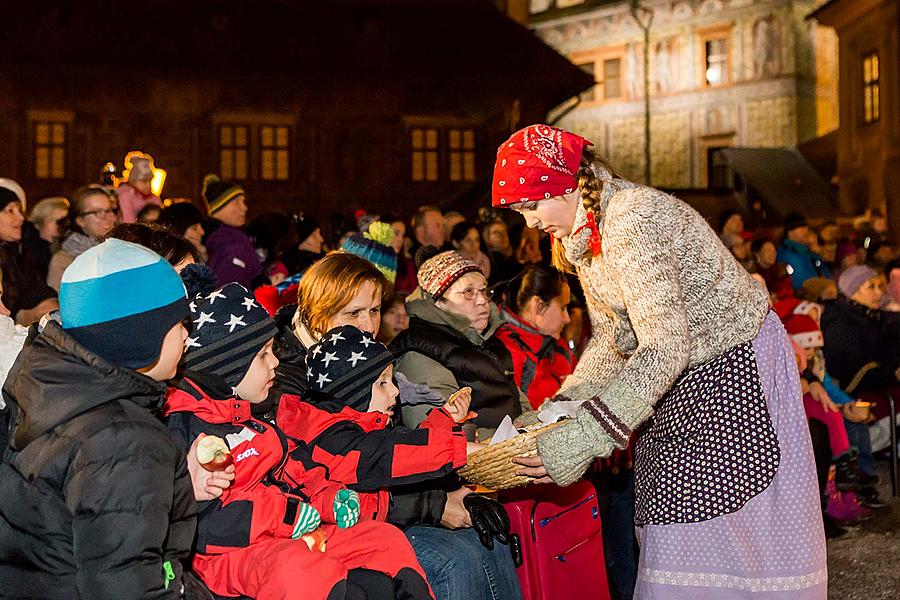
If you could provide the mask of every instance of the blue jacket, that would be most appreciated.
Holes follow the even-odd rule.
[[[785,263],[789,266],[788,270],[791,275],[792,283],[794,290],[799,289],[807,279],[818,277],[831,278],[831,273],[821,257],[810,250],[806,245],[790,240],[785,240],[777,252],[778,261]]]

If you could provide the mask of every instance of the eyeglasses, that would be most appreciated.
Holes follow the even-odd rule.
[[[117,210],[110,208],[108,209],[102,209],[87,211],[80,213],[80,216],[85,216],[94,215],[103,216],[108,215],[115,216]]]
[[[493,295],[493,291],[488,288],[474,289],[476,288],[467,288],[467,289],[460,291],[455,292],[455,293],[463,296],[467,301],[471,301],[475,300],[478,295],[484,296],[485,300],[490,301]]]

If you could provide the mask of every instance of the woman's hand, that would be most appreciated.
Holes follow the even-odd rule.
[[[540,455],[536,455],[531,457],[519,457],[513,458],[513,462],[518,464],[528,468],[517,469],[516,474],[535,478],[534,483],[552,483],[552,479],[548,475],[546,468]]]
[[[221,496],[224,490],[230,486],[235,477],[235,465],[229,465],[225,470],[209,471],[200,466],[197,456],[197,447],[199,443],[207,434],[201,433],[194,441],[187,454],[187,461],[193,487],[195,499],[199,501],[206,501],[213,500]]]
[[[445,528],[452,529],[467,528],[472,526],[471,516],[464,504],[463,499],[473,492],[467,488],[463,487],[458,490],[447,493],[447,499],[440,524]]]

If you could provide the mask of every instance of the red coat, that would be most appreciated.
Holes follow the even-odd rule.
[[[536,409],[547,399],[556,395],[565,377],[573,372],[575,365],[575,358],[563,340],[550,337],[542,334],[510,311],[505,309],[503,315],[505,322],[495,334],[506,347],[512,356],[515,382],[521,391],[526,394],[532,406]]]
[[[325,467],[314,462],[305,445],[283,433],[278,427],[252,417],[249,402],[233,397],[218,400],[211,397],[192,381],[184,379],[179,388],[169,388],[163,409],[169,428],[189,446],[200,433],[219,436],[226,441],[235,459],[235,479],[218,500],[199,503],[197,552],[201,554],[218,554],[245,547],[267,538],[290,538],[297,519],[299,502],[308,502],[318,511],[323,523],[334,523],[333,503],[336,493],[345,486],[329,479]],[[373,499],[361,499],[363,513],[372,512]]]
[[[389,487],[416,483],[448,474],[466,463],[466,438],[460,427],[444,409],[433,409],[417,429],[400,426],[390,427],[390,417],[380,412],[360,412],[345,406],[337,412],[330,412],[303,400],[297,396],[285,395],[280,400],[276,422],[284,430],[310,446],[314,460],[328,467],[331,478],[361,492],[371,492],[360,496],[378,498],[374,512],[362,513],[368,518],[385,520],[390,504]]]

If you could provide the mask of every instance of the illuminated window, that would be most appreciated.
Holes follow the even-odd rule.
[[[604,76],[603,81],[604,99],[613,99],[622,97],[622,83],[621,58],[604,60],[603,65]]]
[[[65,174],[67,131],[67,124],[63,122],[41,121],[35,121],[33,125],[34,145],[34,174],[37,179],[65,179]]]
[[[260,150],[261,180],[277,180],[284,181],[290,178],[290,146],[289,142],[290,134],[288,126],[261,126],[260,131]]]
[[[475,132],[471,129],[448,129],[449,177],[451,181],[472,181],[476,180],[475,171]]]
[[[249,178],[249,127],[241,125],[220,125],[219,132],[220,172],[222,179],[245,180]]]
[[[872,123],[878,121],[880,117],[880,85],[879,58],[877,53],[872,53],[865,56],[863,60],[864,106],[864,119],[865,123]]]
[[[413,181],[437,181],[439,176],[438,167],[438,129],[432,128],[417,127],[410,129],[411,167],[411,177]]]
[[[591,102],[595,100],[596,96],[595,91],[597,86],[595,85],[589,89],[581,93],[581,100],[584,102]],[[595,78],[595,62],[587,62],[577,65],[581,70],[588,74],[593,78]]]
[[[710,87],[724,85],[728,80],[728,37],[715,37],[706,39],[704,43],[705,69],[705,84]]]

